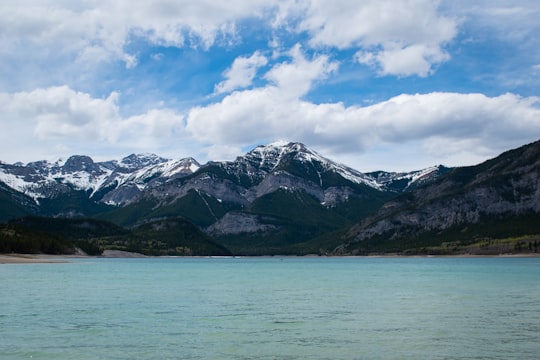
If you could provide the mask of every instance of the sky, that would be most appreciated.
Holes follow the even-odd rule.
[[[9,0],[0,2],[0,160],[7,163],[64,159],[72,155],[89,155],[96,161],[119,159],[133,153],[152,153],[174,159],[193,157],[202,163],[211,160],[233,160],[256,146],[277,141],[299,141],[328,158],[362,171],[410,171],[435,165],[462,166],[477,164],[502,152],[540,139],[540,3],[536,0],[235,0],[223,1],[201,0],[84,0]]]

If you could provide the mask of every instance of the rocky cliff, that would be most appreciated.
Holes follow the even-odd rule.
[[[540,212],[540,141],[504,153],[493,159],[476,166],[457,168],[435,181],[388,202],[374,215],[364,220],[351,228],[345,237],[347,241],[336,249],[336,253],[354,253],[364,248],[363,243],[373,247],[373,239],[379,239],[386,242],[397,242],[419,238],[424,234],[434,234],[460,226],[463,232],[467,231],[467,225],[481,224],[483,222],[501,222],[523,218],[537,217]]]

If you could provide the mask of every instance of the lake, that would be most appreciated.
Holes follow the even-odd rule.
[[[540,352],[540,258],[334,258],[270,257],[266,258],[167,258],[113,259],[95,258],[73,259],[69,263],[0,265],[0,359],[538,359]]]

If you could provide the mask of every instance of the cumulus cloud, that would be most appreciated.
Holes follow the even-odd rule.
[[[283,96],[288,93],[273,85],[237,92],[227,96],[220,102],[191,109],[187,119],[187,128],[199,141],[222,146],[226,145],[240,147],[258,142],[263,143],[277,139],[285,139],[302,141],[315,147],[323,149],[336,156],[372,150],[383,145],[400,147],[406,144],[418,144],[420,148],[416,154],[437,162],[452,165],[467,163],[465,159],[472,160],[484,159],[506,149],[534,140],[540,130],[540,99],[536,97],[522,97],[510,93],[494,97],[476,93],[465,94],[437,92],[424,94],[400,95],[370,106],[346,106],[341,103],[329,103],[317,104],[301,99],[302,92],[291,92],[297,96]],[[282,86],[296,86],[292,84],[276,82]],[[278,71],[279,66],[269,71]]]
[[[512,41],[535,42],[539,41],[532,35],[538,32],[540,25],[537,20],[540,13],[540,8],[537,1],[533,0],[516,0],[511,2],[504,0],[494,0],[487,2],[478,2],[467,0],[442,1],[442,6],[446,12],[454,13],[456,17],[461,18],[464,26],[468,27],[489,28],[490,35],[495,34],[497,38],[501,38]]]
[[[61,86],[11,94],[0,93],[1,118],[9,125],[9,131],[4,131],[0,137],[2,152],[28,159],[26,153],[35,154],[51,145],[69,154],[70,149],[89,149],[92,153],[99,152],[99,148],[116,149],[126,149],[131,152],[138,147],[144,151],[152,150],[165,150],[169,153],[179,148],[177,142],[188,139],[184,129],[184,116],[168,109],[153,109],[142,114],[125,117],[120,115],[118,102],[119,94],[113,92],[107,98],[94,98],[86,93],[78,92],[66,86]],[[16,144],[12,139],[17,139]]]
[[[506,94],[495,97],[488,97],[482,94],[438,93],[408,95],[403,94],[377,104],[365,107],[334,108],[329,121],[317,125],[315,132],[336,138],[354,140],[364,131],[368,135],[362,143],[368,145],[375,142],[396,143],[415,141],[423,142],[427,139],[480,139],[487,144],[500,147],[503,142],[507,146],[519,139],[528,138],[531,131],[535,133],[540,130],[540,99],[536,97],[523,98],[514,94]]]
[[[304,95],[312,88],[313,82],[327,78],[330,74],[338,69],[338,63],[330,61],[329,57],[325,55],[320,55],[311,60],[306,59],[298,43],[287,53],[292,59],[292,61],[279,63],[266,73],[264,77],[278,87],[285,96],[285,93],[295,96],[300,96]]]
[[[286,128],[288,136],[296,136],[300,139],[304,128],[305,116],[300,113],[305,109],[300,104],[299,99],[310,90],[314,82],[326,78],[329,74],[337,69],[337,64],[324,55],[317,56],[310,60],[306,59],[299,46],[295,46],[289,53],[291,60],[277,64],[268,71],[264,76],[270,83],[266,86],[253,89],[235,92],[225,97],[221,102],[192,108],[189,113],[186,128],[200,140],[209,143],[216,142],[220,144],[226,144],[225,138],[232,144],[242,144],[250,140],[255,133],[263,138],[278,136]],[[298,117],[290,118],[294,113],[298,113]],[[282,120],[289,124],[281,124]]]
[[[464,29],[474,29],[467,41],[479,41],[475,35],[511,41],[533,60],[523,66],[529,82],[538,72],[538,6],[531,0],[521,0],[511,5],[501,0],[485,2],[422,0],[399,1],[389,0],[252,0],[247,7],[245,0],[216,1],[168,0],[140,2],[95,0],[91,1],[26,0],[0,3],[0,58],[0,114],[5,130],[0,134],[1,148],[13,158],[25,152],[32,155],[20,157],[35,160],[42,149],[55,147],[65,154],[71,151],[94,153],[106,148],[117,152],[141,150],[170,153],[190,142],[203,146],[210,160],[237,155],[247,146],[279,139],[302,141],[330,156],[341,156],[354,166],[362,151],[386,152],[385,148],[412,157],[429,156],[429,161],[462,163],[495,155],[500,151],[535,139],[540,131],[538,98],[508,94],[493,96],[471,93],[430,92],[399,95],[369,106],[349,105],[340,102],[316,103],[309,101],[315,87],[345,67],[350,74],[359,68],[372,70],[383,76],[429,76],[443,63],[451,59],[448,47]],[[212,56],[212,46],[231,46],[241,55],[224,71],[220,80],[204,75],[204,91],[220,94],[218,102],[200,105],[207,94],[196,93],[187,101],[173,92],[178,87],[160,84],[158,79],[175,78],[174,71],[165,69],[179,52],[161,47],[192,47],[203,58]],[[117,61],[131,70],[149,59],[163,66],[130,71],[131,78],[104,78],[103,74],[118,74]],[[256,45],[243,47],[245,21],[257,20],[259,33],[247,35]],[[142,101],[148,89],[157,93],[155,102],[184,108],[184,113]],[[121,110],[120,93],[136,99],[142,110],[129,117],[122,112],[137,112],[135,101]],[[518,91],[516,87],[500,86],[491,92]],[[331,85],[338,87],[345,74]],[[190,87],[189,80],[177,86]],[[187,150],[184,155],[197,155]],[[138,78],[150,74],[154,78]]]
[[[4,111],[3,117],[15,122],[31,122],[35,125],[32,132],[36,138],[59,138],[63,137],[103,139],[108,136],[107,125],[118,118],[117,93],[111,93],[106,99],[94,99],[90,95],[75,91],[66,86],[37,89],[30,92],[23,92],[2,95],[2,104]]]
[[[380,67],[381,73],[399,75],[417,74],[425,76],[433,66],[449,58],[442,47],[456,35],[456,20],[438,14],[438,1],[424,0],[397,2],[390,0],[338,0],[330,2],[322,0],[286,1],[251,0],[248,7],[243,0],[233,0],[226,2],[204,2],[163,0],[158,2],[134,2],[129,0],[80,2],[35,1],[29,0],[24,7],[12,2],[5,2],[0,5],[0,52],[7,54],[18,52],[23,48],[32,49],[32,54],[59,58],[62,54],[69,60],[75,59],[82,62],[124,61],[128,69],[137,65],[136,54],[130,54],[126,47],[134,36],[156,45],[180,47],[185,46],[209,48],[222,38],[225,45],[238,36],[237,23],[247,19],[262,19],[269,28],[284,29],[288,32],[307,32],[310,36],[308,43],[313,47],[356,48],[371,56],[369,63]],[[403,69],[394,63],[395,56],[403,56],[409,64]],[[239,59],[238,68],[232,67],[232,71],[250,68]],[[235,74],[231,73],[231,83],[224,82],[222,87],[232,86]]]
[[[258,69],[268,63],[268,59],[257,51],[249,57],[239,57],[235,59],[231,67],[224,72],[226,80],[216,85],[215,90],[216,93],[222,93],[229,92],[233,90],[250,86],[255,76]]]
[[[393,75],[404,76],[415,75],[426,76],[432,71],[433,66],[448,60],[449,56],[443,47],[454,38],[457,32],[457,20],[438,14],[439,1],[428,0],[406,1],[378,0],[359,1],[351,0],[338,0],[330,2],[322,0],[312,0],[306,6],[306,15],[299,25],[299,29],[309,32],[311,36],[310,42],[311,46],[330,46],[343,49],[350,48],[360,49],[357,58],[360,62],[375,66],[382,75]]]
[[[202,2],[165,0],[158,2],[135,2],[127,0],[109,1],[75,2],[39,1],[26,1],[25,6],[11,2],[3,2],[0,6],[0,52],[11,53],[19,50],[20,46],[32,48],[34,52],[39,51],[48,52],[50,57],[57,52],[74,55],[79,61],[94,61],[123,60],[128,67],[136,65],[134,54],[126,53],[125,47],[131,36],[140,37],[154,44],[166,46],[191,46],[207,48],[213,45],[220,36],[234,36],[236,32],[235,22],[244,18],[261,17],[269,5],[264,0],[253,0],[248,7],[243,1],[235,0],[225,2]]]
[[[378,68],[379,75],[388,75],[390,74],[402,76],[408,76],[417,75],[421,77],[425,77],[433,73],[433,66],[448,60],[450,56],[439,48],[423,44],[418,44],[405,47],[395,46],[389,46],[383,51],[374,52],[362,51],[357,52],[355,56],[358,62]]]
[[[369,165],[373,170],[376,166],[362,157],[362,153],[390,152],[383,157],[377,157],[380,167],[387,170],[403,170],[440,163],[451,165],[471,164],[495,155],[504,150],[535,140],[540,130],[540,99],[536,97],[523,97],[510,93],[493,97],[475,93],[465,94],[439,92],[409,95],[403,94],[370,106],[346,106],[341,103],[315,104],[301,98],[301,93],[282,91],[279,87],[288,83],[271,83],[266,86],[232,93],[226,96],[219,102],[193,108],[186,117],[170,109],[155,109],[136,115],[125,117],[120,114],[118,103],[119,95],[114,93],[100,99],[64,86],[10,94],[0,92],[0,106],[3,118],[10,127],[0,135],[2,153],[17,157],[1,159],[5,161],[32,160],[60,152],[66,155],[77,153],[97,154],[102,149],[122,155],[135,151],[152,151],[172,157],[195,155],[190,146],[208,144],[203,150],[208,159],[229,159],[242,153],[241,149],[256,143],[264,143],[278,139],[301,141],[331,157],[363,170]],[[313,80],[325,73],[328,65],[307,76]],[[321,59],[301,60],[316,64]]]

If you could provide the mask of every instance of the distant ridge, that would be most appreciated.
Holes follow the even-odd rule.
[[[512,243],[516,248],[524,246],[532,250],[540,232],[540,140],[519,148],[505,152],[497,157],[475,166],[457,168],[422,187],[389,201],[376,213],[351,228],[344,237],[345,243],[336,248],[335,252],[354,254],[393,250],[397,252],[420,247],[424,253],[437,253],[454,252],[461,247],[484,241],[483,245],[487,250],[491,244],[490,239],[531,235],[528,241]],[[503,251],[512,252],[517,250],[509,246]],[[442,248],[440,243],[447,243]]]
[[[121,206],[127,204],[143,190],[174,179],[195,173],[202,166],[195,159],[190,157],[177,160],[166,159],[154,154],[130,154],[119,161],[115,160],[100,162],[95,162],[87,155],[74,155],[65,160],[59,160],[52,163],[44,160],[32,162],[25,165],[21,163],[11,164],[0,162],[0,183],[35,200],[51,198],[71,190],[86,192],[90,200],[110,205]],[[204,167],[222,167],[232,175],[244,178],[249,177],[258,182],[266,175],[292,161],[316,164],[320,168],[315,172],[332,171],[344,178],[358,184],[362,183],[380,190],[402,191],[417,182],[418,174],[432,175],[436,177],[442,167],[433,167],[408,173],[397,173],[381,172],[365,174],[344,165],[331,161],[300,143],[278,142],[263,146],[259,146],[232,162],[210,162]],[[405,186],[398,185],[404,182],[407,178]]]
[[[166,159],[152,154],[132,154],[119,161],[94,162],[89,156],[79,155],[58,162],[36,161],[25,165],[0,163],[0,222],[31,215],[60,218],[94,218],[110,221],[126,229],[140,228],[146,224],[175,219],[187,221],[232,253],[245,255],[318,253],[323,254],[364,254],[393,252],[448,253],[485,239],[538,234],[540,194],[539,171],[539,141],[508,152],[476,166],[451,169],[440,165],[416,171],[400,173],[382,171],[363,173],[327,158],[298,142],[280,142],[256,147],[233,161],[209,162],[201,165],[191,157],[175,160]],[[516,247],[534,247],[534,240],[528,240]]]

